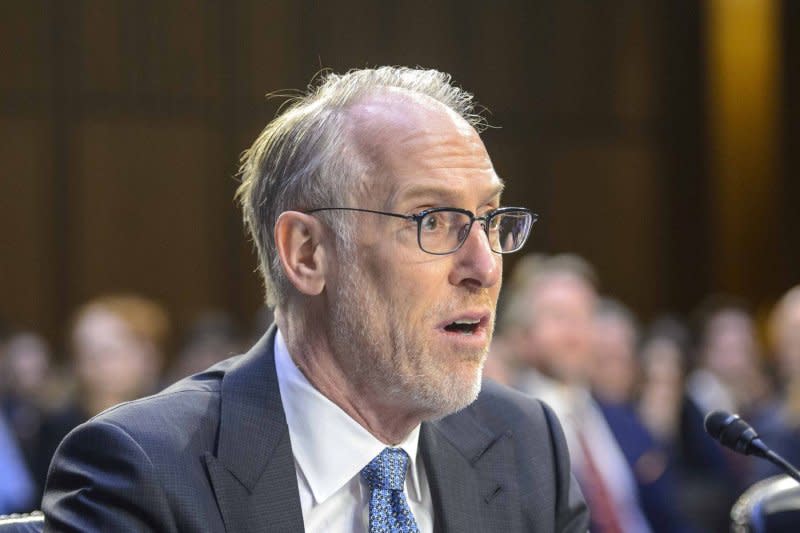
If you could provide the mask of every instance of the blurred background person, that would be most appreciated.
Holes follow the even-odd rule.
[[[526,259],[522,264],[523,272],[513,276],[525,278],[516,285],[508,311],[516,314],[515,320],[522,329],[516,355],[520,368],[514,383],[519,390],[543,400],[554,409],[562,423],[567,439],[574,470],[592,512],[592,532],[648,532],[652,530],[641,508],[635,477],[600,409],[589,393],[590,370],[592,363],[592,329],[597,300],[594,271],[589,264],[577,256],[560,255],[551,257],[541,256]]]
[[[18,445],[14,431],[5,421],[6,403],[9,397],[9,392],[7,388],[11,381],[10,377],[7,371],[8,367],[7,349],[9,344],[6,338],[7,333],[4,324],[0,322],[0,385],[0,442],[0,515],[9,513],[27,511],[34,505],[36,492],[34,484]]]
[[[800,465],[800,284],[788,291],[778,302],[772,312],[769,321],[769,336],[779,379],[780,395],[769,409],[765,409],[762,416],[757,420],[753,421],[753,425],[767,445],[795,466]],[[759,479],[783,472],[767,461],[759,461],[754,464],[754,478]]]
[[[58,445],[70,430],[102,411],[119,403],[148,395],[157,390],[164,361],[164,347],[169,331],[169,320],[166,311],[156,302],[134,294],[105,295],[90,301],[77,311],[71,331],[71,355],[75,376],[75,391],[66,403],[45,417],[42,426],[38,455],[38,465],[34,472],[43,487],[49,463]]]
[[[220,310],[214,310],[203,313],[192,323],[165,381],[167,385],[185,377],[203,371],[220,361],[243,351],[244,346],[240,338],[236,322],[230,314]]]
[[[681,430],[682,405],[685,401],[692,406],[700,422],[700,427],[702,432],[702,413],[685,394],[685,376],[688,363],[689,336],[688,329],[676,319],[669,317],[662,317],[653,322],[641,344],[640,355],[643,379],[640,392],[639,409],[642,419],[654,437],[665,443],[670,443],[677,439]]]
[[[0,375],[3,381],[0,397],[0,405],[9,430],[17,442],[28,469],[32,472],[38,468],[38,450],[41,437],[41,428],[44,415],[57,399],[58,390],[54,385],[51,375],[51,353],[47,342],[40,336],[31,332],[20,332],[11,336],[5,345],[5,350],[0,356]],[[42,487],[36,486],[36,492],[41,493]]]
[[[0,412],[0,515],[5,514],[28,511],[35,505],[35,487],[16,442],[13,433],[5,422]]]
[[[491,341],[487,358],[484,365],[483,374],[483,379],[490,379],[496,382],[509,386],[513,386],[513,374],[514,370],[512,364],[513,357],[515,352],[512,343],[505,337],[501,334],[496,333],[493,337]]]
[[[679,488],[676,497],[677,505],[693,526],[702,531],[723,531],[728,529],[728,513],[738,493],[720,446],[707,435],[704,429],[704,415],[685,391],[685,381],[689,360],[690,338],[688,328],[675,318],[664,316],[651,323],[640,349],[640,356],[642,375],[638,405],[641,420],[667,453]]]
[[[608,406],[625,406],[632,409],[638,392],[640,370],[636,352],[638,347],[638,326],[635,318],[628,308],[619,302],[611,299],[601,299],[595,312],[592,331],[592,361],[589,375],[593,393],[598,401]]]
[[[676,480],[667,450],[651,433],[640,417],[637,405],[640,392],[642,373],[638,357],[639,333],[638,323],[632,312],[620,302],[604,298],[595,309],[592,332],[592,355],[589,367],[589,378],[594,398],[626,460],[635,480],[640,503],[648,521],[655,532],[683,532],[691,530],[678,504]]]
[[[498,317],[484,371],[484,376],[512,387],[519,386],[520,375],[525,373],[525,369],[536,368],[535,359],[536,353],[527,347],[529,312],[527,301],[523,295],[543,256],[528,254],[519,259],[503,285],[498,304]]]
[[[717,409],[740,413],[745,417],[757,412],[767,401],[770,392],[768,382],[761,366],[761,350],[753,318],[743,305],[723,297],[714,297],[703,303],[698,312],[698,349],[697,365],[689,376],[687,384],[689,394],[704,414]]]
[[[772,388],[762,366],[762,353],[753,318],[743,305],[729,297],[714,296],[706,300],[695,314],[697,325],[696,352],[696,365],[687,378],[687,392],[704,416],[713,410],[722,410],[738,414],[756,426],[771,402]],[[742,492],[754,481],[757,459],[739,454],[727,449],[722,449],[735,492]]]

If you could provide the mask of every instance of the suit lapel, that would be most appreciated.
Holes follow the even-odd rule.
[[[517,484],[513,469],[514,462],[511,432],[493,432],[477,422],[471,410],[467,409],[435,422],[423,423],[421,433],[421,448],[433,498],[436,521],[435,531],[440,533],[454,531],[465,532],[502,531],[507,532],[521,530]]]
[[[208,452],[204,458],[208,473],[227,531],[238,533],[285,531],[300,531],[304,529],[293,456],[275,370],[273,342],[276,329],[274,325],[261,340],[226,372],[222,382],[220,425],[216,456]],[[433,499],[437,532],[521,531],[511,431],[499,432],[490,430],[478,422],[470,407],[441,420],[422,424],[420,444]]]
[[[303,523],[293,457],[274,364],[273,340],[276,329],[274,325],[256,345],[226,372],[222,382],[220,424],[216,457],[209,453],[204,457],[210,479],[228,532],[303,531]]]

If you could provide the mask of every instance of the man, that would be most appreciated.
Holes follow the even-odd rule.
[[[634,476],[641,508],[654,533],[683,533],[691,530],[676,502],[679,495],[676,484],[674,471],[666,446],[657,441],[642,421],[637,405],[638,388],[642,373],[637,351],[639,343],[639,326],[633,313],[623,303],[604,297],[595,308],[592,336],[592,362],[589,378],[593,397],[614,437]]]
[[[153,397],[111,409],[67,437],[54,460],[43,505],[49,529],[55,531],[409,531],[586,531],[587,513],[570,475],[566,447],[556,418],[546,407],[493,384],[481,388],[481,370],[492,332],[504,254],[522,247],[534,218],[523,208],[500,209],[501,184],[477,131],[471,96],[450,84],[448,75],[433,71],[386,67],[326,76],[310,94],[297,100],[267,127],[244,156],[239,199],[258,250],[269,303],[274,304],[276,325],[247,354],[228,360]]]
[[[523,258],[513,278],[518,288],[510,304],[509,326],[516,329],[519,362],[525,369],[519,373],[516,385],[520,390],[543,400],[555,410],[564,426],[573,466],[592,513],[592,531],[602,533],[647,532],[651,529],[639,504],[636,479],[601,410],[590,394],[589,383],[592,366],[598,363],[593,360],[592,335],[598,298],[594,284],[594,272],[590,265],[579,257],[567,255],[549,257],[537,256]]]

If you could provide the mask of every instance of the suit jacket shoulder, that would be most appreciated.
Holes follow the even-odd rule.
[[[200,461],[204,453],[214,449],[220,417],[220,392],[225,370],[236,361],[231,360],[207,372],[182,381],[156,395],[113,407],[76,428],[61,443],[51,463],[42,507],[45,513],[47,531],[177,531],[195,527],[197,531],[223,530],[218,513],[212,512],[216,506],[209,480]]]
[[[75,429],[64,440],[53,458],[42,506],[46,531],[154,531],[163,532],[194,531],[301,531],[303,527],[290,444],[274,368],[271,331],[245,355],[231,358],[201,374],[182,380],[157,395],[116,406]]]
[[[540,401],[487,380],[477,400],[465,409],[436,422],[423,425],[422,444],[435,501],[437,520],[441,519],[442,531],[563,531],[586,532],[588,525],[588,511],[570,469],[568,451],[561,427],[551,409]]]

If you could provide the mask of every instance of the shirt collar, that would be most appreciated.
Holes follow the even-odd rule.
[[[278,382],[290,436],[292,450],[296,463],[306,480],[316,504],[325,501],[354,477],[359,475],[361,470],[387,446],[316,389],[296,366],[289,353],[279,329],[275,337],[274,353]],[[407,484],[410,498],[419,501],[421,497],[418,463],[418,450],[420,427],[418,424],[397,447],[405,450],[410,459]]]

